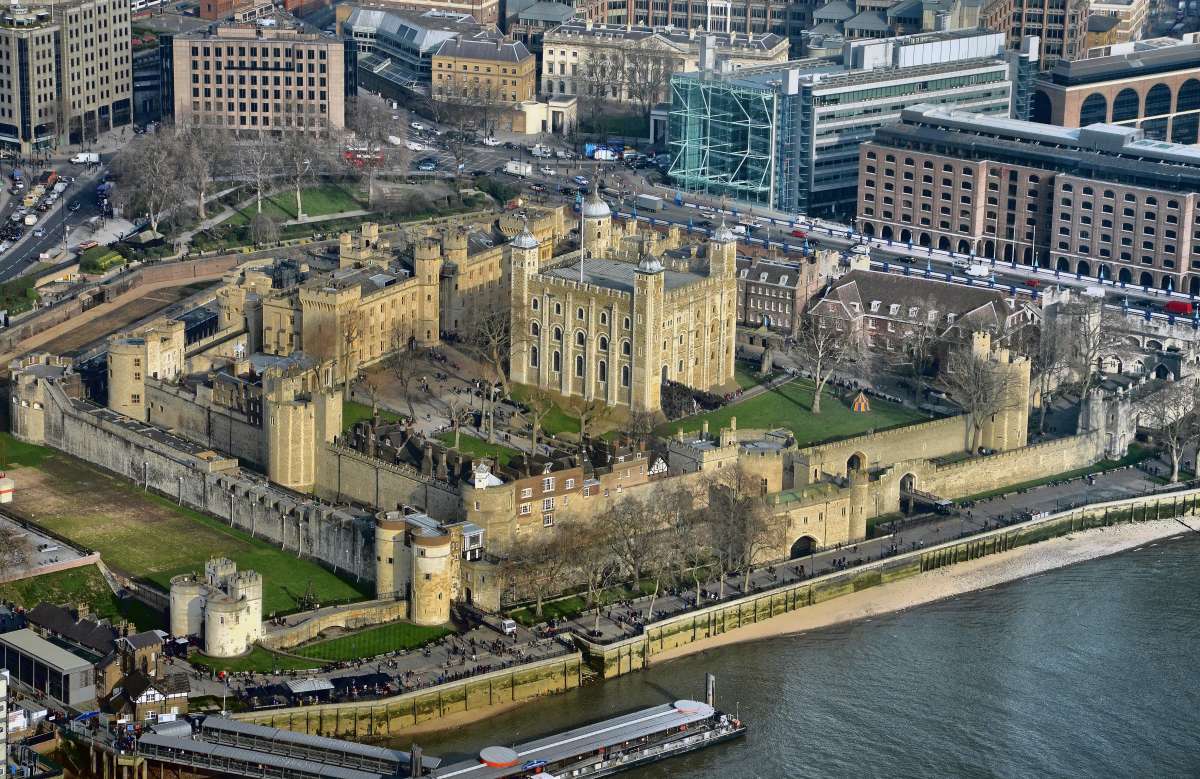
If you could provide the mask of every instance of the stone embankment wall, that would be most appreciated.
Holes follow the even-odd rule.
[[[643,635],[608,644],[600,644],[575,636],[588,664],[607,679],[649,666],[654,655],[812,605],[956,563],[979,558],[1085,529],[1116,524],[1195,515],[1200,509],[1200,489],[1095,504],[875,562],[690,612],[649,625]]]
[[[236,719],[307,734],[356,740],[402,735],[405,728],[458,713],[469,712],[532,699],[573,689],[581,684],[583,664],[578,652],[541,660],[375,701],[319,705],[237,714]]]
[[[374,579],[374,524],[369,514],[357,515],[272,485],[239,469],[235,460],[199,451],[197,446],[172,445],[173,438],[163,430],[143,424],[132,430],[103,417],[76,408],[59,386],[47,384],[46,441],[48,445],[120,475],[149,490],[156,491],[188,507],[213,515],[253,535],[367,581]]]
[[[918,489],[946,498],[959,498],[1043,478],[1048,474],[1058,474],[1093,465],[1103,457],[1103,444],[1097,433],[1083,433],[992,455],[934,467],[918,484]]]
[[[320,609],[310,613],[302,622],[284,627],[268,626],[268,632],[257,642],[268,649],[284,650],[315,639],[324,631],[336,627],[352,630],[408,618],[408,605],[406,600],[388,599]]]

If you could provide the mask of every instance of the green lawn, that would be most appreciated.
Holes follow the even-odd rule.
[[[512,458],[521,454],[518,450],[498,444],[489,443],[485,440],[465,434],[459,434],[459,451],[474,457],[486,457],[491,458],[501,465],[507,465]],[[452,446],[454,442],[454,434],[451,430],[439,435],[439,440],[448,445]]]
[[[343,430],[349,430],[356,422],[370,420],[374,414],[371,406],[353,401],[343,401],[342,409],[343,419]],[[379,411],[380,420],[386,422],[395,422],[400,420],[401,415],[382,408]]]
[[[405,622],[396,622],[370,628],[351,634],[310,644],[301,648],[291,650],[293,654],[324,661],[338,661],[372,657],[399,649],[415,649],[450,633],[448,629],[438,626],[421,626]]]
[[[224,555],[234,560],[241,569],[252,569],[262,574],[264,585],[264,614],[295,609],[310,583],[320,602],[366,598],[374,595],[368,583],[353,584],[314,562],[257,539],[210,516],[177,505],[172,501],[146,492],[127,481],[58,452],[43,454],[35,448],[21,451],[22,458],[40,459],[34,472],[21,469],[12,474],[23,488],[14,495],[13,509],[69,539],[99,552],[108,565],[168,590],[171,576],[190,571],[202,571],[207,558]]]
[[[508,616],[523,625],[529,626],[550,620],[552,618],[573,619],[583,612],[586,606],[586,598],[584,594],[575,594],[554,600],[548,600],[543,603],[543,613],[539,619],[535,614],[535,606],[531,605],[513,610]],[[641,580],[636,593],[629,582],[604,590],[599,597],[600,605],[606,605],[614,602],[627,600],[651,594],[654,588],[653,580]]]
[[[715,432],[728,425],[732,417],[736,417],[740,429],[764,429],[787,428],[793,432],[800,446],[861,434],[869,430],[880,430],[921,421],[926,418],[914,410],[875,398],[870,399],[871,412],[858,414],[851,411],[848,404],[827,391],[823,394],[821,414],[811,413],[814,383],[806,379],[798,379],[742,402],[729,405],[709,413],[665,423],[657,429],[661,435],[671,435],[682,425],[685,431],[699,430],[706,419],[711,431]]]
[[[740,389],[747,389],[759,385],[766,378],[759,375],[757,366],[744,362],[738,362],[735,366],[735,374],[734,379]]]
[[[216,671],[241,672],[247,671],[263,673],[270,673],[275,671],[316,669],[320,666],[319,662],[275,653],[256,645],[248,654],[234,658],[214,658],[201,654],[194,655],[188,660],[195,666]]]
[[[339,185],[327,184],[321,186],[302,190],[301,196],[304,213],[308,216],[320,216],[347,211],[361,210],[363,206],[349,191]],[[294,190],[286,190],[263,200],[263,212],[282,222],[297,218]],[[249,224],[257,213],[257,205],[253,203],[226,220],[225,224],[237,226]]]
[[[541,428],[544,435],[552,436],[565,432],[579,434],[579,417],[571,416],[556,404],[542,420]],[[523,403],[527,402],[534,388],[524,385],[512,385],[511,392],[513,399]]]
[[[166,614],[155,611],[139,601],[132,599],[120,599],[115,596],[95,565],[81,567],[0,584],[0,601],[8,601],[25,608],[31,608],[42,602],[63,605],[87,604],[94,615],[114,621],[123,618],[133,622],[140,630],[146,630],[167,627]]]
[[[45,447],[20,441],[7,432],[0,432],[0,469],[15,465],[37,467],[41,465],[43,461],[54,454],[53,450]]]

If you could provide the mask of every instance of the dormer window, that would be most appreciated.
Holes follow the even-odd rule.
[[[870,302],[870,311],[873,313],[878,312],[880,308],[881,302],[877,300]]]
[[[916,319],[918,312],[918,307],[914,306],[910,306],[908,310],[908,315],[907,315],[909,319]]]
[[[899,304],[889,304],[889,315],[893,316],[897,315],[899,311]]]
[[[787,275],[783,275],[780,279],[779,285],[786,286],[788,283],[788,277]]]
[[[767,282],[768,278],[768,274],[767,272],[763,272],[761,273],[760,274],[760,282]]]

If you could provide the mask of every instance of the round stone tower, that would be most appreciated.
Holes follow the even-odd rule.
[[[582,245],[590,257],[601,257],[607,253],[611,239],[611,212],[607,204],[599,196],[594,190],[582,206]]]
[[[244,653],[250,648],[248,616],[244,613],[245,609],[244,603],[225,597],[215,597],[208,601],[204,610],[204,653],[212,657],[233,657]]]
[[[204,625],[205,583],[194,574],[177,575],[171,579],[170,594],[170,633],[177,637],[201,634]]]
[[[376,597],[381,599],[405,596],[405,586],[396,573],[402,569],[403,540],[406,524],[400,511],[386,511],[377,513],[375,521],[375,540],[374,545],[376,557],[375,575],[376,587]]]
[[[450,617],[451,584],[450,579],[452,540],[449,534],[434,534],[417,530],[412,535],[412,580],[409,608],[410,620],[419,625],[439,625],[448,622]]]

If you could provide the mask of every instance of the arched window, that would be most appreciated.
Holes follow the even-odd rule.
[[[531,301],[532,310],[537,311],[539,310],[539,299],[535,296]]]
[[[598,339],[597,345],[599,351],[604,352],[608,352],[608,337],[601,335]]]
[[[627,356],[631,356],[631,342],[628,340],[623,340],[621,346],[622,351],[622,355]]]
[[[585,309],[582,307],[577,307],[577,319],[581,320],[585,319]]]
[[[608,314],[606,311],[601,311],[599,315],[599,321],[601,325],[607,325],[609,321]]]
[[[540,324],[536,321],[532,321],[530,327],[530,335],[536,337],[540,335]]]
[[[1194,79],[1189,79],[1180,86],[1177,94],[1176,103],[1176,111],[1180,112],[1200,109],[1200,80]]]
[[[1147,93],[1145,103],[1144,116],[1155,116],[1167,114],[1171,113],[1172,99],[1171,90],[1167,85],[1160,83],[1152,87]]]
[[[1043,91],[1039,90],[1034,93],[1032,101],[1032,121],[1043,123],[1050,123],[1051,117],[1051,101],[1048,95]]]
[[[1112,117],[1113,122],[1133,120],[1137,118],[1140,106],[1140,99],[1136,91],[1131,88],[1126,88],[1119,92],[1113,102]]]
[[[598,378],[600,382],[607,382],[607,368],[606,363],[603,359],[598,362]]]
[[[1198,130],[1200,130],[1200,114],[1194,114],[1176,115],[1172,121],[1171,134],[1171,141],[1175,143],[1194,145],[1198,140]]]
[[[584,377],[584,359],[582,355],[577,355],[575,358],[575,375],[578,377]]]
[[[1080,113],[1079,123],[1081,127],[1097,123],[1103,123],[1107,121],[1108,103],[1104,95],[1099,93],[1093,93],[1086,98],[1081,106]]]
[[[630,366],[622,366],[621,371],[621,382],[622,386],[628,388],[630,385]]]
[[[630,317],[626,316],[623,320],[623,328],[628,331],[631,327],[631,321]]]
[[[530,367],[535,368],[539,367],[539,351],[537,346],[532,346],[530,351],[529,362]]]
[[[585,346],[586,339],[585,335],[583,331],[577,331],[575,338],[575,342],[576,346],[581,347]]]
[[[552,354],[552,370],[557,373],[557,372],[561,372],[561,355],[559,351],[555,350]]]
[[[561,303],[554,303],[554,315],[562,315],[562,308]]]
[[[552,331],[553,340],[556,342],[561,343],[563,339],[563,335],[561,327],[555,326]]]

